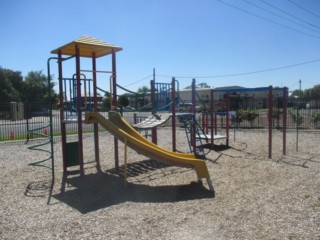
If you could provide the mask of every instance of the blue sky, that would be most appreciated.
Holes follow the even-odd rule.
[[[118,84],[135,91],[144,84],[148,87],[154,67],[156,71],[156,82],[170,82],[173,75],[178,79],[181,87],[190,85],[193,77],[199,83],[204,82],[213,87],[237,85],[247,87],[286,86],[293,90],[299,88],[299,78],[302,82],[302,89],[309,88],[320,83],[320,1],[316,0],[159,0],[94,0],[90,1],[78,0],[58,0],[52,1],[30,0],[0,0],[1,13],[0,18],[1,35],[0,40],[0,67],[21,71],[24,77],[28,72],[42,70],[45,74],[47,58],[54,56],[50,51],[85,35],[123,47],[123,51],[117,53],[117,66]],[[98,60],[98,70],[111,70],[110,57]],[[75,70],[72,62],[63,67],[65,77],[72,76]],[[98,80],[98,86],[108,89],[108,77],[101,75]],[[52,72],[57,76],[54,65]],[[88,63],[84,59],[83,68]],[[279,69],[272,71],[263,70]]]

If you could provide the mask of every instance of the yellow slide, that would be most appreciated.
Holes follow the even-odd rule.
[[[93,112],[86,112],[85,119],[85,123],[98,123],[117,138],[123,142],[127,141],[128,146],[138,152],[152,159],[173,165],[185,167],[194,168],[197,174],[198,179],[206,178],[211,191],[215,191],[213,187],[206,164],[203,160],[198,159],[192,154],[176,153],[166,149],[162,148],[148,140],[139,133],[116,112],[109,112],[109,119],[107,119],[99,113]]]

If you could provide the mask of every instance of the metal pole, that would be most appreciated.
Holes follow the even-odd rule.
[[[196,122],[195,109],[195,84],[196,80],[194,78],[192,81],[192,113],[193,119],[191,127],[192,131],[191,130],[192,134],[192,137],[191,135],[193,149],[194,155],[196,152],[196,127],[195,120]]]
[[[226,98],[226,146],[229,146],[229,122],[230,118],[229,120],[230,103],[230,97],[229,93],[227,93]]]
[[[82,109],[81,88],[80,69],[80,50],[76,44],[75,48],[76,52],[76,76],[77,96],[77,110],[78,130],[78,147],[79,159],[80,171],[80,175],[83,176],[84,174],[84,170],[83,151],[83,145],[82,126]]]
[[[213,129],[214,121],[214,90],[211,90],[210,93],[211,97],[210,95],[211,101],[211,117],[210,121],[211,119],[210,125],[211,123],[211,147],[213,150],[214,144],[214,127]]]
[[[93,104],[94,104],[93,108],[94,112],[98,112],[97,95],[97,78],[96,71],[96,55],[94,51],[92,54],[92,67],[93,85],[93,91],[94,95]],[[94,136],[95,154],[95,158],[97,165],[97,166],[100,170],[100,166],[99,147],[99,138],[98,123],[94,123]]]
[[[296,104],[296,151],[298,151],[298,135],[299,129],[298,131],[299,127],[298,122],[299,122],[299,118],[298,113],[299,115],[298,105],[298,101]]]
[[[175,97],[175,78],[172,78],[172,89],[171,93],[172,111],[171,110],[172,116],[172,149],[175,153],[176,149],[176,114]]]
[[[66,126],[64,112],[63,108],[64,108],[63,88],[63,82],[62,84],[63,79],[62,66],[62,54],[60,49],[58,52],[58,56],[59,60],[58,61],[59,81],[59,90],[60,110],[60,120],[61,136],[62,148],[63,166],[63,170],[65,174],[67,171],[66,143]]]
[[[301,82],[302,82],[300,78],[299,80],[299,90],[300,90],[299,94],[301,94]]]
[[[268,156],[270,160],[272,157],[272,86],[269,86],[269,90],[268,103],[268,128],[269,132],[268,143]]]
[[[124,141],[124,184],[126,188],[127,186],[127,174],[128,176],[127,171],[127,138],[125,138]]]
[[[156,114],[156,110],[155,93],[156,95],[155,90],[155,72],[153,75],[153,80],[151,80],[151,102],[152,110],[152,114]],[[152,137],[152,142],[155,144],[157,144],[157,127],[156,129],[155,127],[151,129]]]
[[[112,73],[113,71],[112,80],[112,84],[113,99],[112,103],[114,112],[115,111],[117,111],[117,89],[116,72],[116,54],[113,50],[112,55]],[[119,161],[118,144],[118,140],[115,136],[114,138],[114,146],[115,164],[115,168],[118,172],[119,168]]]
[[[51,83],[50,63],[50,60],[54,58],[49,58],[47,62],[47,66],[48,82],[48,89],[49,99],[50,115],[49,119],[50,127],[50,141],[51,157],[52,179],[52,184],[54,184],[55,174],[54,154],[53,137],[53,125],[52,112],[52,108]],[[27,129],[29,132],[28,120],[28,116],[27,119]],[[29,138],[29,134],[27,137]],[[27,108],[29,107],[28,105]]]
[[[286,136],[287,124],[286,126],[287,122],[287,88],[285,88],[287,87],[283,88],[283,103],[282,101],[283,105],[282,107],[283,109],[283,155],[286,155]]]

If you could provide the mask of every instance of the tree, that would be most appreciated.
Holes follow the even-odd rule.
[[[297,126],[297,127],[301,125],[304,121],[303,116],[298,112],[300,111],[290,111],[290,114],[293,121]]]
[[[319,128],[320,126],[320,113],[313,113],[312,118],[311,119],[314,124],[315,129],[316,128]]]
[[[22,92],[23,84],[23,78],[20,71],[14,71],[7,69],[5,69],[5,73],[7,77],[11,82],[14,89],[20,93]]]
[[[118,100],[119,106],[123,107],[127,107],[129,104],[129,100],[127,95],[125,94],[121,96],[118,98]]]
[[[273,124],[274,127],[275,123],[275,119],[277,122],[277,128],[281,127],[280,126],[280,120],[282,112],[283,111],[279,108],[273,107],[272,110],[272,114]]]
[[[315,85],[312,89],[307,89],[306,91],[310,93],[310,98],[317,99],[319,99],[320,97],[320,83],[319,85]]]
[[[144,95],[151,90],[146,86],[142,86],[144,87],[138,88],[138,91],[137,92],[142,95]]]
[[[293,90],[291,94],[291,97],[298,97],[300,98],[304,97],[304,93],[303,90],[295,89],[297,90]]]
[[[138,101],[139,107],[145,107],[146,104],[148,104],[148,100],[145,97],[146,93],[151,91],[150,90],[147,86],[146,86],[144,86],[140,88],[139,87],[138,91],[137,91],[140,96],[138,97]]]
[[[238,111],[238,114],[236,120],[239,124],[240,123],[244,120],[247,120],[250,124],[251,127],[253,127],[253,123],[255,119],[258,115],[256,111],[254,109],[250,109],[244,110],[242,109]]]
[[[48,88],[48,82],[47,77],[41,72],[43,71],[32,71],[30,72],[29,72],[23,83],[23,100],[26,102],[49,102],[49,93],[51,97],[51,102],[55,102],[57,99],[57,95],[54,91],[53,87],[55,86],[52,82]]]
[[[14,87],[21,84],[23,79],[21,75],[21,72],[9,70],[10,69],[4,69],[0,67],[0,92],[1,100],[7,102],[16,101],[20,101],[20,94],[18,90]]]
[[[111,100],[110,96],[108,97],[103,98],[102,104],[101,106],[101,110],[104,111],[109,111],[111,108]]]
[[[319,99],[320,97],[320,84],[316,85],[314,85],[313,88],[311,88],[303,90],[296,89],[292,91],[291,96],[292,97],[306,98]]]

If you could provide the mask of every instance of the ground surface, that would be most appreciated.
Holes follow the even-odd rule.
[[[46,169],[28,166],[27,164],[45,157],[45,153],[30,151],[25,144],[0,144],[0,239],[320,239],[320,151],[319,146],[320,132],[299,132],[299,151],[296,152],[296,135],[295,131],[287,133],[287,156],[282,156],[282,132],[273,131],[273,146],[272,159],[268,159],[267,131],[237,131],[235,136],[231,133],[230,148],[216,147],[216,151],[211,151],[206,161],[216,193],[214,198],[206,183],[196,183],[196,175],[193,170],[159,164],[129,149],[128,185],[125,187],[123,178],[114,173],[113,138],[109,133],[101,133],[100,141],[101,172],[98,172],[94,164],[85,165],[86,176],[81,180],[77,174],[63,180],[61,164],[61,142],[57,141],[54,146],[56,165],[55,183],[51,192],[51,173]],[[159,145],[171,149],[171,135],[170,128],[159,128]],[[84,138],[85,151],[84,156],[87,162],[94,159],[93,138],[89,135]],[[184,151],[188,149],[183,131],[178,130],[178,149]],[[119,144],[121,170],[123,170],[123,152],[124,146]]]

